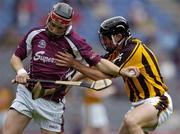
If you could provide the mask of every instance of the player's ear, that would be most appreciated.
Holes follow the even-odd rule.
[[[124,36],[120,33],[116,35],[118,38],[122,39],[123,37]]]

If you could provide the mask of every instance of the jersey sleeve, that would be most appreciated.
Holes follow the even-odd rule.
[[[15,51],[15,55],[21,59],[22,60],[24,60],[28,55],[31,51],[31,42],[30,38],[29,40],[31,31],[29,32],[28,32],[20,42],[16,50]]]
[[[86,40],[81,37],[76,33],[73,33],[73,35],[69,37],[74,44],[75,44],[79,51],[81,55],[87,63],[91,66],[93,66],[97,64],[101,59],[100,55],[93,51],[92,46],[91,48],[90,44],[87,43]]]

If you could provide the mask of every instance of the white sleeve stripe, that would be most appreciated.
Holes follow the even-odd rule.
[[[84,59],[84,57],[83,59],[79,51],[76,46],[69,38],[65,37],[65,38],[69,44],[73,51],[74,55],[75,55],[77,60],[86,65],[87,65],[87,63]],[[66,78],[70,79],[69,78],[71,79],[72,72],[73,74],[75,70],[72,70],[72,71],[66,74]]]
[[[43,31],[45,31],[45,29],[39,29],[41,30],[36,30],[31,32],[28,36],[26,40],[27,50],[27,55],[29,55],[31,51],[32,47],[31,45],[33,45],[31,43],[33,38],[35,38],[33,37]]]
[[[76,59],[81,61],[83,59],[79,51],[75,45],[69,38],[65,37],[65,38],[68,42],[72,49],[74,54],[76,57]]]

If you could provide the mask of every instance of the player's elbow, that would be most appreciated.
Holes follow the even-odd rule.
[[[17,56],[13,54],[10,60],[10,64],[13,65],[13,64],[17,58]]]
[[[12,67],[17,64],[20,63],[21,63],[21,59],[14,54],[13,55],[10,60],[10,64]]]

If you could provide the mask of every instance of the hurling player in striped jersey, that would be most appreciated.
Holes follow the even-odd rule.
[[[128,23],[126,19],[121,16],[116,16],[103,21],[100,26],[99,33],[99,38],[102,45],[107,52],[106,54],[101,57],[107,59],[115,64],[120,67],[120,69],[126,68],[130,66],[134,66],[139,68],[140,74],[136,77],[130,77],[123,75],[122,76],[129,101],[131,102],[131,107],[129,111],[125,114],[123,122],[119,130],[119,134],[143,134],[153,130],[166,121],[170,118],[173,112],[173,106],[171,98],[168,92],[168,88],[165,84],[162,76],[160,72],[160,69],[157,58],[154,54],[140,39],[132,37],[130,31]],[[62,53],[58,55],[59,59],[59,64],[65,66],[73,67],[83,74],[95,80],[97,80],[99,77],[98,73],[94,73],[94,77],[90,77],[90,75],[95,69],[80,64],[77,60],[73,59],[71,55]]]

